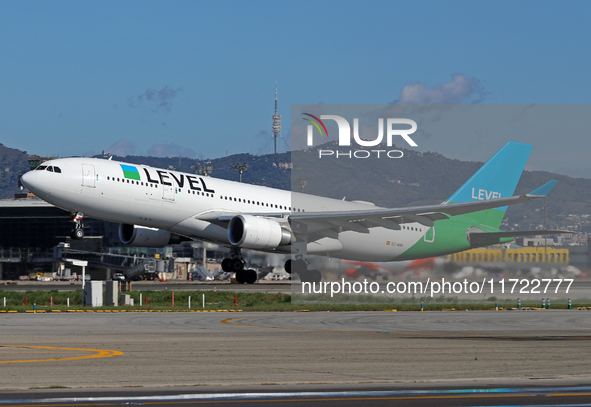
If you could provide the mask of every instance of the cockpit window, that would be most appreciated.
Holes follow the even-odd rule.
[[[46,171],[53,172],[53,167],[51,166],[50,166],[46,169],[48,170]]]
[[[40,166],[35,169],[41,171],[46,169],[48,167],[46,166]]]
[[[59,167],[55,166],[56,167],[52,167],[54,168],[54,172],[57,173],[61,173],[61,169]]]

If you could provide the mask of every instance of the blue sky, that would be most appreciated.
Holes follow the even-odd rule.
[[[87,155],[105,150],[120,154],[183,155],[204,158],[244,152],[256,154],[272,152],[271,117],[274,107],[274,83],[277,76],[284,135],[289,139],[290,104],[390,103],[414,95],[424,102],[436,94],[445,102],[507,104],[588,104],[591,100],[591,55],[589,51],[591,2],[510,1],[407,1],[335,2],[141,1],[1,1],[0,11],[0,144],[38,154]],[[573,170],[571,175],[591,177],[591,168]],[[580,152],[575,140],[566,147]],[[470,159],[469,152],[457,158]]]

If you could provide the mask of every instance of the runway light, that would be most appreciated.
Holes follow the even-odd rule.
[[[572,302],[570,297],[568,300],[568,309],[572,309]]]
[[[522,298],[518,298],[518,309],[521,309],[522,308],[521,299]]]

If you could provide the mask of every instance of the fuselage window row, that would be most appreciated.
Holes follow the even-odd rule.
[[[272,204],[257,201],[253,201],[245,199],[240,198],[236,198],[225,196],[220,195],[220,199],[223,199],[241,203],[255,204],[260,206],[264,206],[273,208],[273,206],[278,209],[283,209],[292,211],[290,210],[293,208],[285,206],[276,204]],[[295,207],[293,211],[296,211]]]

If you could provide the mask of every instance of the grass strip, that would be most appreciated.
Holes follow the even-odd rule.
[[[354,295],[333,297],[321,295],[293,296],[287,293],[244,292],[218,291],[215,297],[213,291],[174,291],[175,306],[172,308],[172,290],[153,291],[149,290],[128,293],[134,300],[135,306],[117,306],[89,307],[81,305],[81,291],[0,291],[0,313],[33,311],[34,307],[41,312],[81,312],[88,311],[109,312],[128,311],[135,312],[150,311],[154,312],[189,311],[251,311],[274,312],[369,311],[420,311],[422,302],[424,311],[461,310],[494,310],[497,302],[500,309],[518,309],[517,300],[505,300],[492,297],[482,301],[464,300],[453,297],[444,297],[398,298]],[[591,299],[572,299],[572,309],[584,309],[591,308]],[[542,301],[522,300],[522,309],[542,309]],[[550,309],[568,309],[567,299],[552,299]],[[238,296],[238,307],[234,306],[234,295]],[[6,297],[7,306],[3,308],[3,297]],[[202,306],[203,296],[205,294],[205,307]],[[191,296],[191,309],[187,306]],[[49,306],[53,298],[53,307]],[[66,306],[69,298],[70,307]],[[140,294],[143,301],[140,305]]]

